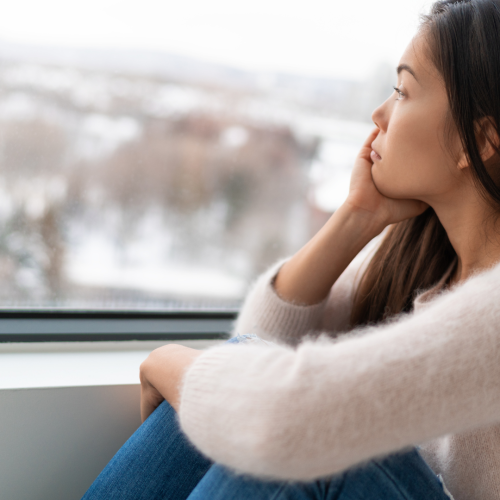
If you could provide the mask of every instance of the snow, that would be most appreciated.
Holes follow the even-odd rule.
[[[240,126],[232,126],[225,129],[221,135],[220,140],[221,144],[225,147],[231,149],[235,149],[241,147],[247,143],[248,139],[248,131],[244,128]]]
[[[153,224],[144,223],[142,238],[137,238],[134,244],[128,246],[127,255],[122,255],[107,234],[97,232],[85,234],[85,238],[75,247],[66,260],[65,276],[75,284],[96,287],[109,287],[139,290],[176,296],[207,297],[232,299],[243,295],[246,284],[244,279],[213,267],[173,262],[165,258],[170,243],[168,234],[160,233]]]
[[[81,261],[73,261],[67,272],[67,276],[74,284],[97,287],[107,287],[139,290],[176,296],[195,297],[210,297],[224,299],[231,299],[244,295],[245,283],[240,279],[213,268],[196,267],[192,265],[186,266],[176,266],[165,264],[159,266],[145,264],[141,266],[120,267],[113,263],[107,266],[100,260],[85,259]]]
[[[141,131],[141,127],[137,121],[130,117],[122,116],[124,117],[111,118],[105,115],[96,113],[93,113],[86,116],[83,120],[81,127],[81,137],[76,149],[78,154],[84,158],[93,159],[110,154],[120,145],[133,139],[139,136]]]
[[[195,112],[208,112],[216,116],[228,116],[244,125],[228,125],[218,138],[221,148],[237,150],[247,144],[250,135],[245,125],[286,126],[298,137],[319,138],[321,146],[317,156],[308,168],[309,203],[328,214],[338,208],[346,198],[353,164],[363,142],[373,128],[373,124],[338,119],[308,108],[281,96],[265,92],[236,98],[220,91],[184,84],[78,71],[74,69],[19,64],[0,70],[0,85],[5,90],[0,96],[0,120],[4,123],[19,120],[42,120],[60,125],[74,141],[71,152],[73,159],[96,160],[110,155],[120,146],[142,136],[143,118],[173,117]],[[138,233],[124,246],[117,240],[114,229],[121,223],[119,218],[105,222],[99,221],[100,233],[87,227],[72,228],[80,237],[74,238],[66,248],[64,276],[78,286],[129,289],[174,296],[232,299],[243,297],[248,281],[248,254],[221,258],[213,259],[214,248],[203,248],[202,257],[187,262],[179,259],[172,250],[174,237],[159,220],[145,219],[138,227]],[[6,220],[16,207],[22,206],[30,219],[39,219],[49,204],[63,200],[67,196],[65,178],[29,178],[8,189],[0,179],[0,217]],[[298,246],[307,236],[307,213],[303,212],[303,205],[290,206],[289,217],[283,224],[293,236],[291,244]],[[111,104],[118,98],[132,101],[144,116],[114,112]],[[96,188],[90,188],[84,193],[89,206],[105,206],[104,194]],[[17,280],[26,287],[32,286],[38,279],[30,269],[18,272]],[[225,207],[204,214],[206,227],[223,219]],[[236,267],[230,259],[242,261]]]
[[[180,296],[225,298],[231,299],[242,295],[246,284],[242,279],[219,270],[202,266],[176,264],[155,260],[154,251],[150,261],[142,260],[138,262],[121,265],[108,241],[99,238],[89,241],[69,258],[66,267],[66,275],[74,284],[98,287],[108,287],[141,290],[149,292]]]

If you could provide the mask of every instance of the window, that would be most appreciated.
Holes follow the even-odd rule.
[[[371,111],[390,95],[397,63],[416,25],[423,2],[344,2],[264,0],[186,0],[179,2],[150,0],[65,2],[57,0],[18,0],[2,7],[0,51],[0,305],[1,309],[231,311],[238,307],[251,280],[273,262],[298,250],[345,199],[352,162],[372,126]]]

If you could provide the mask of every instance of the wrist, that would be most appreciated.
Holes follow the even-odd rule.
[[[344,203],[330,218],[327,222],[310,241],[282,266],[274,282],[274,288],[278,296],[285,301],[297,304],[308,305],[318,304],[325,299],[333,285],[342,273],[361,250],[376,236],[384,229],[385,225],[380,219],[365,211],[355,209],[348,203]]]
[[[336,211],[334,215],[342,224],[350,228],[350,233],[366,243],[381,233],[390,223],[382,216],[356,207],[350,204],[348,199]]]

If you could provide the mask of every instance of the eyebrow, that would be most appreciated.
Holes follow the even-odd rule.
[[[400,64],[397,68],[397,73],[398,75],[404,70],[408,71],[415,79],[418,83],[418,79],[416,76],[414,72],[410,66],[406,64]]]

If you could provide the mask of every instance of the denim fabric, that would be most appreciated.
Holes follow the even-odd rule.
[[[245,334],[241,335],[238,335],[227,340],[226,343],[256,343],[268,345],[275,345],[275,343],[273,342],[264,340],[259,337],[255,334]]]
[[[101,473],[81,500],[179,500],[183,499],[198,500],[362,500],[449,500],[441,482],[422,458],[416,448],[404,452],[373,460],[340,474],[310,482],[270,481],[235,473],[226,467],[212,462],[196,450],[181,431],[176,412],[165,400],[139,428],[117,453]],[[265,341],[254,335],[244,335],[231,338],[228,343]]]
[[[249,500],[253,499],[272,500],[442,500],[449,500],[438,478],[424,461],[415,448],[405,452],[395,454],[379,459],[370,461],[363,465],[334,476],[310,482],[265,481],[249,476],[236,475],[224,466],[214,464],[189,496],[187,500],[221,500],[228,499]]]
[[[133,500],[183,499],[187,497],[211,466],[212,462],[201,455],[189,442],[180,429],[175,410],[164,400],[160,405],[119,450],[104,469],[83,497],[86,500]]]

